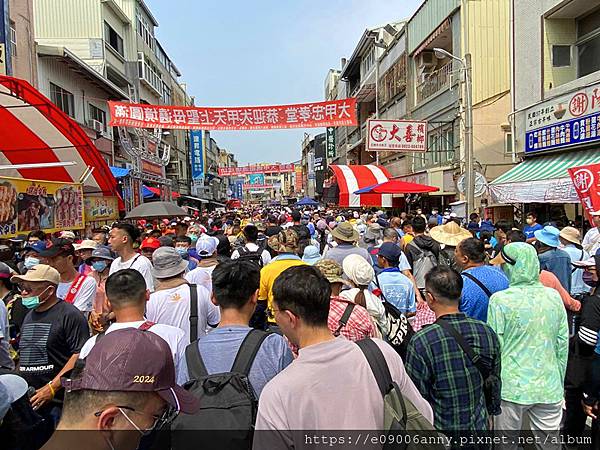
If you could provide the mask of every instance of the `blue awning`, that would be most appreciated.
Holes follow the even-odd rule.
[[[142,188],[142,194],[143,198],[152,198],[156,196],[147,186],[143,185]]]
[[[115,167],[111,166],[110,169],[112,173],[115,178],[122,178],[128,176],[130,172],[130,169],[128,168]]]

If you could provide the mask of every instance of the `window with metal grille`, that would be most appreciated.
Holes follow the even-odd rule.
[[[74,102],[74,96],[72,93],[53,83],[50,83],[50,95],[52,102],[68,115],[74,118],[75,117]]]

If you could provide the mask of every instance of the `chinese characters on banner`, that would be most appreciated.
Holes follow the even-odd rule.
[[[0,237],[9,237],[35,230],[42,230],[47,233],[52,233],[57,231],[79,229],[84,228],[83,188],[81,184],[48,182],[39,181],[17,178],[10,178],[0,177],[0,198],[5,199],[0,204]]]
[[[192,130],[190,133],[190,152],[191,150],[190,158],[192,173],[192,180],[199,180],[203,178],[204,174],[203,154],[202,137],[202,130]]]
[[[332,159],[336,157],[336,152],[335,131],[335,127],[326,127],[326,152],[327,158]]]
[[[427,122],[423,121],[378,120],[368,120],[367,151],[395,151],[418,152],[425,152],[427,149]]]
[[[567,169],[572,180],[578,195],[585,210],[589,213],[600,210],[600,164],[594,164],[590,165],[571,168]]]
[[[110,126],[149,128],[184,129],[223,130],[248,130],[327,127],[334,126],[357,126],[356,107],[356,98],[350,98],[341,100],[289,105],[250,107],[225,107],[221,108],[207,107],[188,107],[149,105],[108,101],[111,117]]]
[[[222,167],[218,168],[218,176],[240,176],[252,174],[277,173],[290,173],[294,171],[294,164],[272,164],[270,165],[254,165],[239,167]]]

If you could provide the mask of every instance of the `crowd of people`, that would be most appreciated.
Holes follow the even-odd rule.
[[[233,448],[232,439],[255,448],[302,448],[306,443],[296,430],[411,430],[411,426],[452,437],[530,430],[544,441],[537,448],[560,448],[559,431],[575,439],[584,435],[589,419],[594,446],[600,447],[597,416],[600,393],[600,299],[596,294],[600,241],[600,212],[592,216],[593,226],[583,237],[578,228],[555,222],[538,224],[535,212],[528,213],[524,227],[506,219],[494,223],[474,213],[466,218],[433,210],[427,216],[421,209],[393,216],[383,211],[271,208],[256,207],[186,218],[114,223],[84,236],[68,230],[51,237],[39,230],[0,243],[0,421],[0,443],[6,449],[70,448],[77,444],[71,430],[92,430],[99,433],[91,448]],[[187,430],[237,430],[191,441],[177,436]],[[171,429],[169,440],[157,447],[159,430]],[[390,419],[390,410],[405,420]],[[517,448],[517,443],[502,443],[507,448]]]

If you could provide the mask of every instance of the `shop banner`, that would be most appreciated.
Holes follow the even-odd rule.
[[[336,136],[334,127],[326,127],[326,150],[327,158],[332,159],[336,158],[336,145],[335,138]]]
[[[204,158],[202,142],[202,130],[192,130],[190,133],[190,157],[192,177],[193,180],[199,180],[203,179],[204,175]]]
[[[239,176],[253,174],[278,173],[290,173],[294,171],[294,164],[273,164],[269,165],[252,165],[240,167],[218,167],[218,176]]]
[[[411,152],[423,152],[427,151],[427,122],[422,121],[382,120],[368,120],[367,151],[388,151]]]
[[[111,120],[110,125],[125,127],[179,129],[232,130],[250,130],[273,129],[306,128],[340,126],[357,126],[356,98],[348,98],[341,100],[288,105],[249,107],[193,107],[149,105],[109,101]]]
[[[0,177],[0,237],[9,237],[40,229],[48,233],[65,230],[84,229],[83,188],[81,184],[48,182],[17,178]]]
[[[233,191],[233,198],[239,199],[242,200],[243,198],[244,181],[242,180],[237,180],[235,183]]]
[[[85,216],[86,222],[104,221],[111,220],[119,220],[118,200],[117,197],[86,197],[84,200]]]
[[[591,165],[569,168],[568,171],[574,186],[584,208],[589,214],[600,209],[600,164],[591,164]]]
[[[258,184],[244,184],[243,187],[244,190],[255,189],[274,189],[279,187],[279,185],[277,184],[260,184],[256,183]]]

